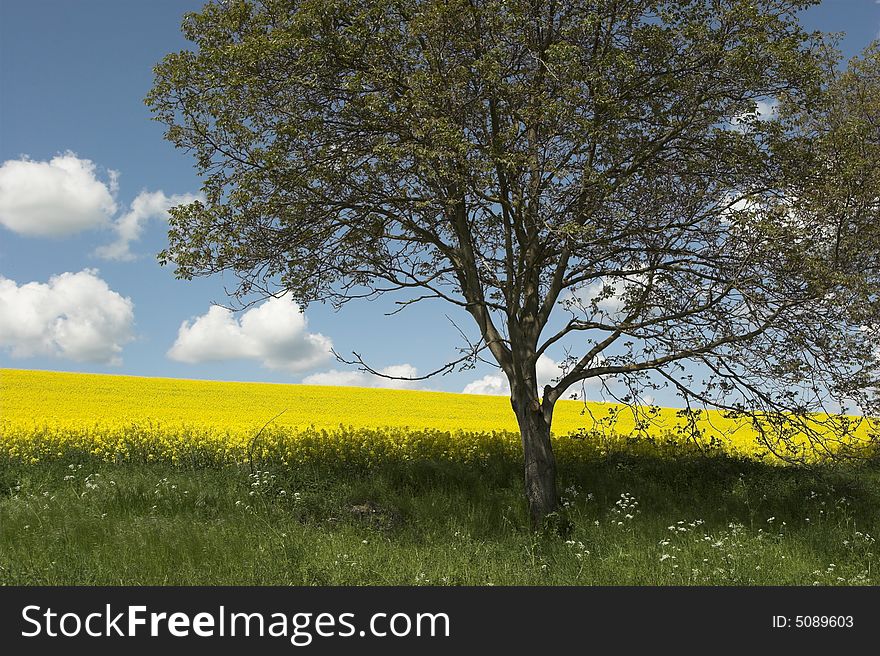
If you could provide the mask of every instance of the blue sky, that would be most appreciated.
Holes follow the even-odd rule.
[[[44,369],[231,380],[376,384],[323,354],[330,343],[343,354],[358,349],[376,368],[395,367],[390,373],[428,372],[456,354],[457,332],[444,316],[450,309],[440,303],[422,304],[393,317],[385,316],[393,300],[355,303],[338,312],[317,303],[308,308],[305,325],[283,302],[257,308],[249,317],[210,309],[212,302],[226,303],[223,278],[178,281],[154,259],[165,240],[164,207],[198,192],[200,185],[190,157],[162,139],[163,127],[152,121],[143,100],[152,83],[152,67],[165,54],[188,46],[179,31],[180,17],[203,3],[189,0],[0,0],[0,295],[0,367]],[[846,57],[855,55],[880,33],[880,4],[875,0],[826,0],[803,15],[807,28],[846,33],[840,45]],[[449,391],[500,391],[489,367],[433,379],[422,386]],[[673,398],[656,400],[676,404]]]

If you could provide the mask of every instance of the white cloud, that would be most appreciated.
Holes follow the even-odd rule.
[[[462,392],[465,394],[496,395],[507,395],[511,392],[505,374],[489,374],[466,385]]]
[[[324,371],[305,377],[301,383],[310,385],[373,387],[395,389],[412,389],[419,381],[389,379],[373,375],[366,372],[353,370],[335,370]],[[383,375],[411,378],[418,375],[417,369],[412,365],[406,363],[387,366],[379,370]]]
[[[188,204],[201,197],[193,194],[184,194],[167,196],[161,191],[150,192],[142,191],[132,202],[129,210],[115,221],[113,227],[117,237],[113,243],[99,247],[94,251],[97,256],[106,259],[128,261],[135,259],[134,255],[130,250],[130,243],[139,239],[147,222],[152,219],[163,221],[168,220],[168,208],[181,204]]]
[[[19,286],[15,281],[0,276],[0,347],[8,349],[13,357],[54,356],[80,361],[120,364],[122,347],[132,339],[133,312],[132,301],[111,290],[95,269],[88,269],[75,273],[66,273],[50,278],[48,283],[30,282]]]
[[[142,191],[132,202],[128,211],[111,223],[111,219],[117,212],[116,196],[118,175],[116,171],[108,170],[106,182],[98,178],[96,165],[90,160],[79,158],[75,153],[68,151],[47,161],[32,161],[25,156],[16,160],[6,160],[0,167],[0,225],[18,234],[35,237],[62,237],[91,229],[112,227],[117,236],[114,242],[95,249],[95,255],[108,260],[132,260],[136,258],[130,251],[130,243],[139,239],[147,222],[151,220],[167,220],[169,207],[189,203],[201,197],[193,194],[166,195],[161,191]]]
[[[0,224],[12,231],[25,236],[48,237],[63,236],[107,225],[111,216],[116,212],[117,173],[109,170],[107,183],[97,179],[95,163],[87,159],[81,159],[69,151],[52,158],[49,162],[35,161],[25,158],[5,161],[0,168]]]
[[[462,393],[469,394],[500,395],[510,395],[509,382],[503,373],[489,374],[465,386]],[[536,370],[539,392],[545,385],[553,383],[564,374],[561,365],[547,356],[542,354],[536,364]]]
[[[731,118],[730,123],[731,128],[739,132],[744,132],[748,131],[750,125],[756,121],[770,121],[776,119],[779,106],[778,102],[775,98],[756,100],[754,110],[739,114]]]
[[[723,203],[719,206],[720,210],[718,215],[723,225],[730,225],[734,219],[738,216],[742,217],[755,215],[761,211],[761,205],[754,199],[747,196],[743,197],[736,197],[729,195],[724,198]]]
[[[316,373],[308,376],[303,379],[302,383],[308,385],[337,386],[351,386],[366,387],[370,386],[370,382],[367,378],[365,373],[357,370],[343,371],[334,369],[328,371]]]
[[[779,102],[775,99],[771,99],[767,100],[759,100],[756,104],[756,108],[757,118],[760,120],[772,120],[777,114]]]
[[[637,290],[641,290],[646,281],[646,276],[639,274],[628,279],[620,278],[600,278],[580,287],[568,290],[561,302],[563,306],[573,312],[579,312],[589,317],[597,314],[599,318],[614,319],[620,319],[619,314],[624,307],[626,294]],[[596,311],[592,310],[593,300],[596,304]]]
[[[269,299],[243,313],[238,320],[230,309],[217,306],[211,307],[206,314],[181,324],[176,341],[167,354],[173,360],[190,363],[244,359],[258,360],[266,367],[295,373],[313,368],[329,358],[332,341],[320,333],[307,333],[307,321],[297,304],[288,296]]]

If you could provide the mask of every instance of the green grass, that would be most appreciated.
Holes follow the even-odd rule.
[[[0,584],[92,584],[473,585],[548,584],[705,585],[874,584],[877,580],[874,537],[880,534],[880,471],[876,466],[785,468],[720,455],[673,458],[622,452],[562,466],[560,480],[573,530],[565,539],[529,532],[518,462],[502,457],[479,466],[447,461],[387,461],[366,469],[303,465],[296,469],[264,464],[261,473],[242,466],[186,468],[167,464],[111,464],[84,456],[31,464],[0,460]]]

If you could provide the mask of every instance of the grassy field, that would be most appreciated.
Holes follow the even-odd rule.
[[[664,429],[638,438],[629,433],[578,434],[581,404],[568,405],[554,441],[571,535],[559,537],[530,532],[522,490],[521,455],[506,399],[445,394],[273,385],[216,383],[0,370],[0,584],[335,584],[476,585],[541,584],[852,585],[877,583],[875,538],[880,532],[880,465],[876,462],[844,465],[780,466],[744,442],[694,443]],[[287,412],[260,432],[262,425],[283,409]]]
[[[822,467],[795,470],[722,455],[669,457],[621,452],[562,466],[561,482],[573,530],[565,539],[530,533],[522,495],[519,461],[498,456],[479,467],[451,461],[387,461],[368,469],[329,469],[322,466],[276,467],[255,471],[233,466],[192,468],[156,463],[134,467],[91,459],[51,461],[30,465],[0,459],[0,584],[349,584],[456,585],[557,584],[842,585],[877,584],[876,536],[880,533],[880,471],[867,466],[858,470]]]

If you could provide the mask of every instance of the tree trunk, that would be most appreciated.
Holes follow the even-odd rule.
[[[517,418],[522,438],[525,466],[525,490],[530,512],[532,529],[542,529],[546,515],[558,511],[559,501],[556,484],[556,462],[550,442],[550,416],[546,416],[540,402],[536,399],[520,398],[512,399],[512,405]]]

